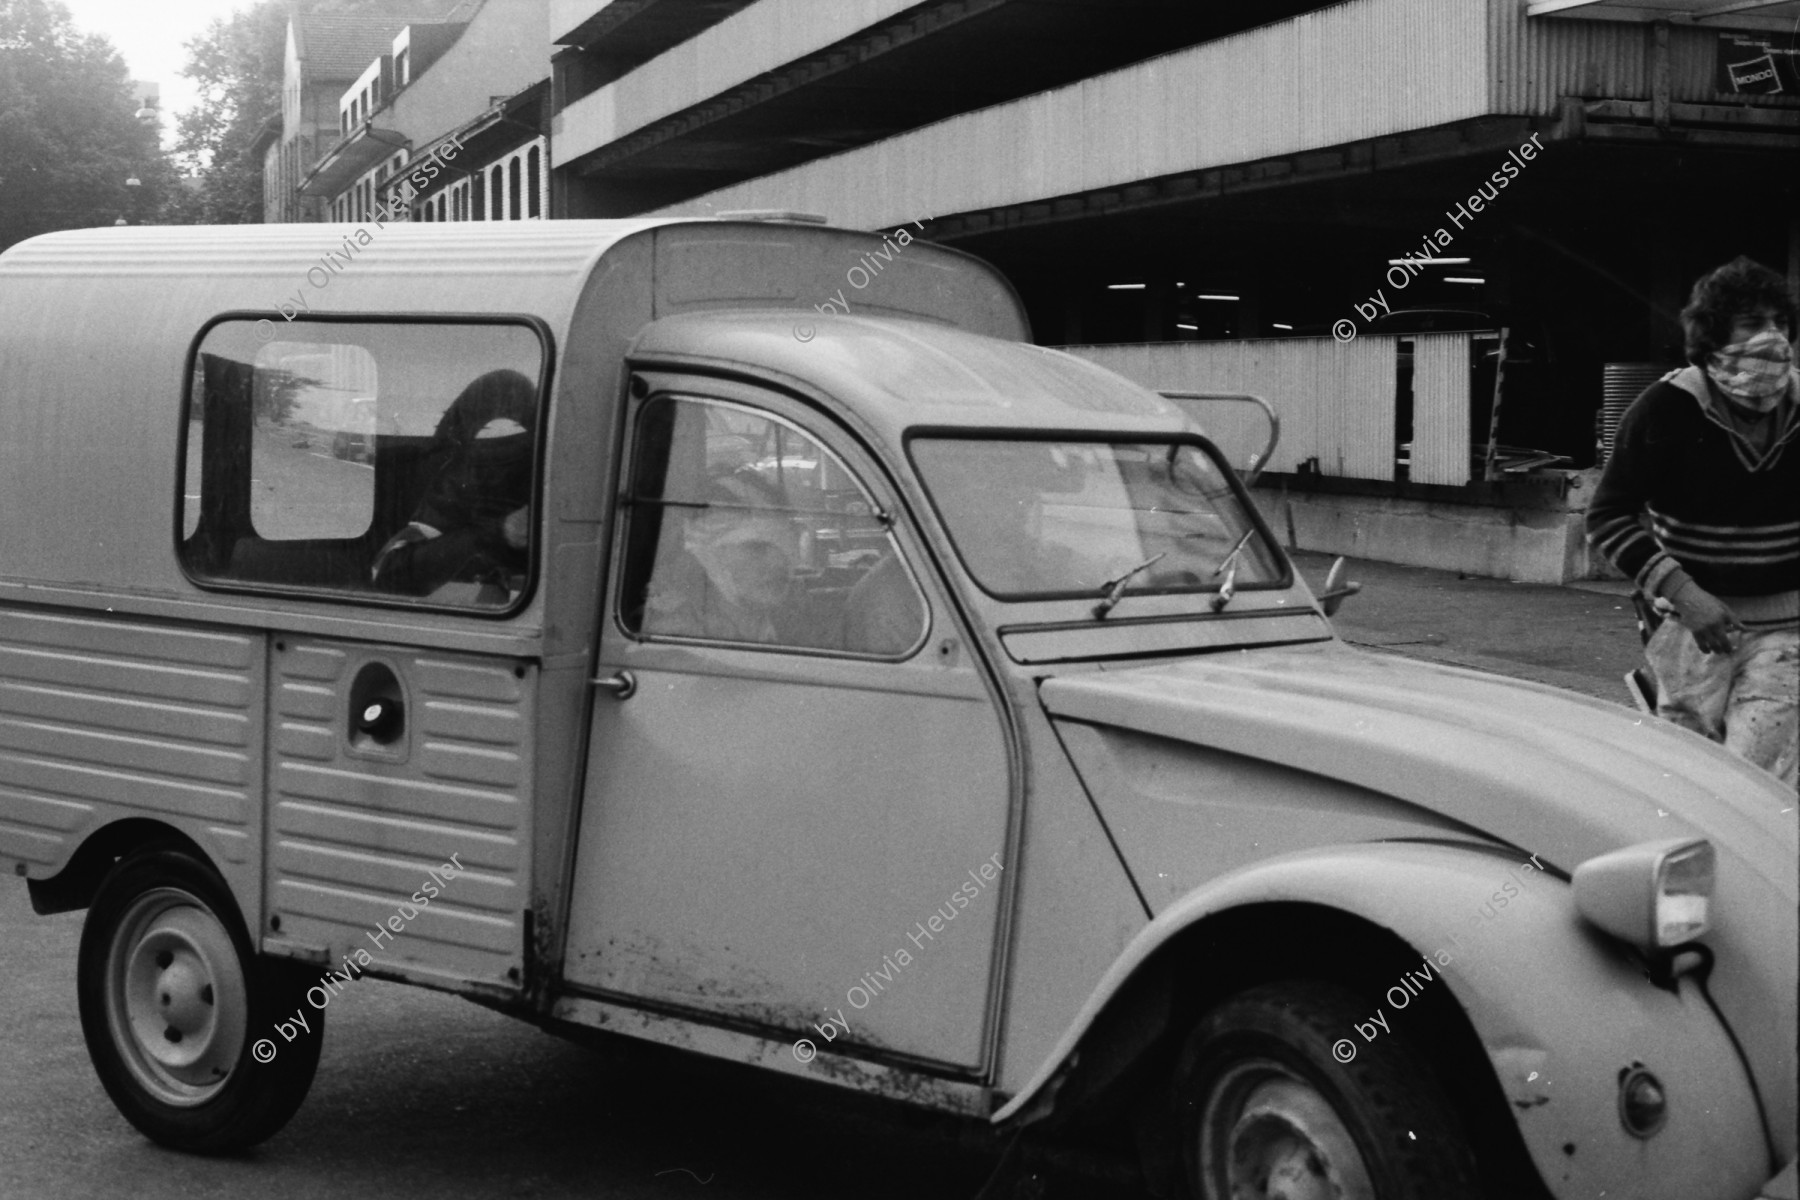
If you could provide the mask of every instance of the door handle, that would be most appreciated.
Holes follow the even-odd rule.
[[[595,687],[610,692],[616,700],[625,700],[634,694],[637,689],[637,679],[631,671],[622,669],[609,676],[595,678],[591,681]]]

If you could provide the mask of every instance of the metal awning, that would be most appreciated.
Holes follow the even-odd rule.
[[[511,96],[495,99],[485,110],[472,119],[415,149],[409,157],[408,166],[376,186],[377,197],[384,197],[412,175],[411,169],[453,142],[462,148],[477,142],[469,159],[450,162],[440,158],[438,164],[446,178],[427,182],[426,187],[408,187],[408,202],[426,198],[459,179],[473,174],[480,168],[470,168],[469,162],[486,161],[490,147],[481,143],[483,138],[510,126],[515,143],[538,136],[537,106],[547,98],[549,82],[546,78]]]
[[[1663,21],[1707,27],[1768,30],[1776,32],[1791,32],[1800,20],[1800,0],[1528,0],[1527,15],[1533,17],[1561,17],[1639,22]]]
[[[338,195],[356,179],[395,152],[410,147],[411,139],[397,131],[380,129],[366,123],[355,134],[332,149],[309,174],[298,190],[302,196],[331,198]]]

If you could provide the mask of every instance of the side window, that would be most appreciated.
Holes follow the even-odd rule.
[[[186,571],[201,582],[302,589],[496,610],[510,607],[525,592],[533,559],[531,514],[543,349],[536,331],[522,325],[294,321],[265,341],[268,322],[229,321],[207,331],[190,374],[179,552]]]
[[[663,396],[648,400],[637,418],[619,615],[625,630],[640,637],[697,639],[895,657],[913,650],[925,633],[926,606],[878,507],[841,461],[807,434],[778,417],[730,403]]]

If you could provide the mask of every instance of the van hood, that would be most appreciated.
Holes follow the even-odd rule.
[[[1227,652],[1172,663],[1072,673],[1042,681],[1039,690],[1132,875],[1167,904],[1276,849],[1398,838],[1473,843],[1483,836],[1514,847],[1564,877],[1589,857],[1645,841],[1704,835],[1717,850],[1713,927],[1703,939],[1716,954],[1711,993],[1759,1068],[1775,1128],[1791,1127],[1794,1097],[1797,856],[1796,796],[1772,777],[1695,734],[1625,708],[1550,687],[1328,644]],[[1229,755],[1244,756],[1248,770],[1218,773]],[[1276,775],[1298,786],[1260,783]]]
[[[1548,686],[1322,643],[1288,648],[1231,652],[1165,664],[1064,675],[1041,683],[1042,703],[1057,718],[1131,730],[1276,763],[1392,796],[1516,846],[1567,872],[1589,857],[1641,841],[1689,836],[1708,836],[1721,854],[1720,873],[1746,869],[1794,900],[1795,798],[1768,774],[1696,735],[1629,709]]]

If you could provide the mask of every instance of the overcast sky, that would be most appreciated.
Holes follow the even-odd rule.
[[[178,73],[186,58],[182,43],[201,34],[213,18],[227,16],[235,9],[249,6],[250,0],[102,0],[60,0],[70,11],[80,32],[105,35],[125,59],[133,79],[154,82],[160,86],[164,143],[172,142],[175,114],[193,106],[198,96],[191,82]]]

